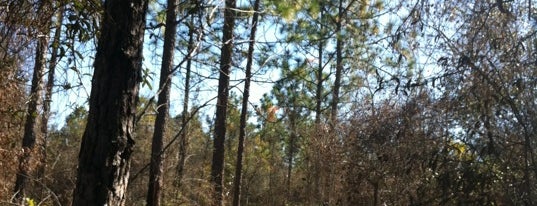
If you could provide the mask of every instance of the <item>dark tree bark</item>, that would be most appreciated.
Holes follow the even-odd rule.
[[[254,4],[254,14],[252,18],[252,27],[250,33],[250,40],[248,50],[244,88],[242,104],[240,120],[239,143],[238,143],[236,164],[234,181],[233,190],[234,191],[232,204],[235,206],[239,206],[240,204],[241,191],[242,169],[242,163],[244,148],[244,141],[246,134],[247,117],[249,96],[250,95],[251,71],[255,43],[255,39],[259,14],[258,12],[259,8],[260,0],[256,0]]]
[[[229,91],[229,77],[232,60],[233,44],[234,14],[233,10],[236,4],[236,0],[226,0],[225,5],[223,35],[220,62],[220,70],[217,101],[216,110],[215,131],[213,143],[213,153],[211,171],[211,182],[214,188],[213,201],[213,205],[223,205],[223,184],[224,162],[224,155],[225,149],[224,145],[226,132],[226,126],[227,110]]]
[[[37,23],[37,43],[36,47],[34,68],[30,91],[30,99],[28,103],[22,143],[22,153],[19,160],[19,166],[14,189],[16,199],[19,202],[25,197],[29,179],[34,176],[31,172],[35,172],[36,166],[36,161],[38,165],[41,158],[36,158],[39,153],[40,148],[35,148],[36,144],[40,145],[44,144],[43,136],[40,132],[38,121],[42,114],[41,108],[43,103],[43,92],[47,50],[48,44],[48,37],[49,27],[51,20],[51,16],[46,15],[43,23]],[[38,12],[45,14],[49,13],[50,5],[50,1],[42,1],[39,6]]]
[[[338,110],[338,106],[340,97],[341,79],[343,68],[343,51],[342,53],[343,48],[342,43],[343,45],[343,40],[341,35],[342,33],[342,23],[344,16],[343,0],[339,0],[338,13],[338,17],[336,21],[336,68],[334,84],[333,91],[333,96],[331,112],[331,122],[332,128],[336,126],[337,122]]]
[[[131,154],[134,146],[134,132],[136,108],[138,100],[139,84],[141,80],[142,50],[146,14],[148,0],[107,0],[104,4],[104,10],[99,41],[95,60],[91,94],[90,94],[88,119],[80,150],[76,187],[73,199],[73,205],[81,206],[88,205],[124,205],[129,174]]]
[[[289,203],[292,199],[291,198],[292,195],[291,190],[292,174],[293,164],[293,160],[296,149],[296,142],[297,138],[296,131],[296,121],[297,113],[293,110],[291,110],[288,115],[289,121],[290,136],[289,139],[289,149],[287,159],[288,164],[286,184],[287,200]]]
[[[166,125],[169,109],[169,105],[171,82],[171,74],[173,63],[174,50],[176,38],[177,23],[176,19],[177,13],[177,0],[167,0],[166,26],[163,49],[163,54],[160,74],[159,91],[157,105],[157,114],[154,126],[154,132],[152,142],[151,158],[150,165],[148,190],[146,202],[148,206],[157,206],[161,204],[161,189],[163,181],[163,153],[164,137],[166,130]]]
[[[320,34],[318,52],[318,59],[319,63],[316,75],[317,80],[316,85],[316,103],[315,114],[316,112],[315,122],[318,126],[321,120],[321,115],[322,111],[321,107],[322,103],[323,83],[323,72],[324,66],[323,62],[324,44],[323,37],[324,39],[324,33],[323,18],[324,14],[323,9],[324,9],[322,4],[321,2],[320,9],[320,16],[319,21],[322,21],[319,23],[320,27],[320,31],[319,29]]]

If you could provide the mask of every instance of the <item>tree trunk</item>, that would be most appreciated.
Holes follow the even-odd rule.
[[[319,19],[320,31],[319,29],[320,34],[318,50],[318,55],[319,63],[318,68],[316,74],[317,82],[316,87],[316,107],[315,111],[316,115],[315,120],[315,128],[320,131],[321,116],[322,110],[321,106],[322,102],[323,84],[323,74],[324,64],[323,66],[324,41],[323,41],[325,33],[323,24],[324,12],[324,6],[322,2],[320,4],[320,12]],[[311,156],[308,161],[310,171],[307,172],[308,185],[306,188],[306,192],[309,199],[319,199],[319,186],[318,169],[319,171],[318,165],[315,160],[311,160]],[[312,145],[308,139],[306,143],[309,148]],[[313,157],[314,154],[309,154]]]
[[[333,129],[337,123],[338,107],[340,95],[341,79],[343,68],[343,64],[342,45],[343,41],[342,36],[342,22],[344,17],[343,14],[343,0],[339,0],[338,13],[338,17],[336,21],[336,67],[335,78],[334,82],[333,95],[331,115],[331,124]]]
[[[36,54],[30,92],[30,99],[28,103],[22,143],[22,153],[19,160],[19,166],[14,188],[15,196],[19,203],[25,195],[28,184],[28,179],[31,179],[33,170],[36,168],[35,161],[39,162],[40,158],[35,157],[40,154],[35,151],[35,144],[44,145],[43,136],[40,132],[38,121],[42,114],[41,113],[40,108],[43,102],[43,95],[44,79],[48,41],[48,34],[51,17],[45,17],[43,26],[37,23],[37,37]],[[38,12],[43,13],[47,13],[50,6],[48,1],[43,1],[39,6]]]
[[[182,184],[182,179],[184,175],[184,168],[186,163],[186,159],[189,142],[188,134],[189,126],[189,109],[190,87],[190,82],[192,59],[193,51],[195,47],[194,37],[195,33],[194,22],[194,16],[195,15],[191,14],[189,29],[188,51],[187,62],[185,74],[185,88],[183,104],[183,109],[181,121],[182,127],[183,127],[179,143],[179,150],[178,155],[179,159],[177,167],[176,185],[179,190]],[[200,2],[195,1],[196,5]]]
[[[131,154],[134,146],[134,132],[136,108],[138,100],[139,83],[141,80],[142,52],[145,22],[145,16],[147,9],[148,0],[107,0],[104,4],[103,18],[97,52],[94,64],[94,72],[89,103],[89,113],[86,128],[82,139],[77,176],[76,188],[73,194],[73,205],[81,206],[88,205],[107,205],[111,206],[124,205],[129,174]]]
[[[252,18],[252,26],[250,34],[250,38],[245,75],[245,81],[242,104],[240,120],[240,124],[239,141],[237,151],[237,156],[233,189],[234,193],[233,200],[233,206],[240,206],[241,189],[242,171],[242,163],[244,148],[244,141],[246,134],[247,118],[248,106],[251,78],[251,70],[253,59],[256,32],[259,15],[258,11],[259,9],[260,0],[256,0],[254,4],[254,14]]]
[[[234,16],[235,0],[225,0],[224,22],[223,31],[223,40],[222,38],[223,45],[221,50],[220,65],[220,70],[216,110],[215,133],[213,147],[213,153],[211,171],[211,182],[214,188],[213,201],[214,205],[223,205],[223,184],[224,162],[224,155],[225,149],[224,145],[226,132],[226,128],[227,108],[229,92],[229,75],[232,62],[233,42]]]
[[[158,206],[161,202],[161,189],[163,181],[163,149],[167,118],[169,110],[169,105],[171,82],[171,72],[173,65],[174,47],[175,47],[177,23],[176,19],[177,13],[177,0],[167,0],[166,26],[163,49],[163,54],[160,75],[159,89],[157,105],[157,114],[154,126],[154,132],[152,142],[151,158],[150,162],[149,181],[147,196],[146,202],[148,206]]]
[[[46,152],[48,136],[48,123],[50,116],[50,107],[52,100],[52,92],[55,79],[54,75],[55,73],[56,66],[58,62],[58,51],[60,43],[62,24],[63,24],[64,10],[64,4],[58,4],[59,8],[56,15],[55,30],[54,36],[52,44],[52,51],[50,59],[47,77],[47,82],[45,86],[45,93],[43,107],[43,112],[41,126],[41,132],[43,135],[43,141],[41,146],[40,144],[40,158],[41,158],[39,166],[37,170],[37,176],[40,180],[44,178],[45,174],[47,153]]]
[[[296,119],[295,119],[297,116],[296,112],[292,111],[289,114],[289,123],[290,131],[291,133],[289,139],[289,150],[287,159],[288,163],[287,174],[286,184],[287,200],[289,204],[292,200],[292,195],[291,186],[292,178],[293,160],[296,148],[296,142],[295,144],[297,138],[296,131]]]
[[[323,10],[324,10],[322,3],[321,2],[320,9],[320,16],[319,20],[320,30],[319,29],[320,34],[318,52],[318,59],[319,63],[316,75],[317,80],[316,89],[316,105],[315,114],[316,112],[315,122],[317,125],[320,123],[322,110],[321,109],[322,100],[323,84],[323,72],[324,66],[323,62],[324,44],[323,37],[324,39],[324,29],[323,22],[322,24],[324,14]]]

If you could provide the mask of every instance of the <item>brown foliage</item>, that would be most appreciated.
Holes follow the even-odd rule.
[[[12,194],[13,182],[13,178],[17,171],[18,155],[20,151],[20,138],[22,134],[24,115],[24,90],[20,83],[21,81],[20,77],[17,77],[15,64],[9,65],[4,64],[0,68],[0,150],[0,166],[2,169],[0,173],[0,185],[3,185],[0,189],[0,200],[7,200],[12,197],[8,196]]]

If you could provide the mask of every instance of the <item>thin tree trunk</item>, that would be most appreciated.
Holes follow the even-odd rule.
[[[22,198],[25,197],[28,184],[28,180],[32,178],[32,170],[35,169],[34,161],[39,161],[39,158],[36,159],[36,155],[40,155],[35,152],[35,144],[42,145],[43,139],[38,123],[41,113],[40,108],[43,102],[43,94],[44,80],[48,42],[48,36],[50,21],[51,18],[46,17],[44,25],[37,25],[38,38],[36,48],[34,68],[30,92],[30,99],[28,103],[22,143],[22,153],[19,160],[19,166],[14,188],[15,196],[18,202],[22,201]],[[47,13],[48,6],[50,6],[47,1],[43,1],[39,6],[38,12],[43,13]]]
[[[293,111],[291,111],[289,117],[289,123],[291,132],[289,142],[288,164],[287,175],[286,185],[287,195],[287,202],[290,202],[292,198],[291,199],[292,194],[291,189],[293,161],[294,155],[296,149],[295,144],[297,137],[295,124],[296,126],[295,116],[296,118],[296,113]]]
[[[326,196],[324,202],[328,202],[328,204],[333,204],[333,199],[332,197],[333,193],[334,185],[333,164],[332,166],[333,161],[330,161],[335,154],[336,146],[334,138],[337,138],[337,133],[336,129],[338,122],[338,105],[340,101],[340,97],[341,79],[343,71],[343,51],[342,22],[345,17],[343,4],[343,0],[339,0],[338,11],[338,17],[336,21],[336,68],[334,84],[333,89],[333,98],[332,102],[330,126],[332,134],[328,140],[331,149],[327,151],[330,158],[326,164],[327,174],[326,184],[324,188],[326,191]]]
[[[341,79],[343,68],[343,63],[342,46],[343,42],[342,33],[342,22],[344,17],[343,10],[344,10],[343,5],[343,0],[339,0],[338,13],[338,17],[336,21],[336,68],[334,86],[333,91],[333,95],[331,115],[331,124],[333,129],[336,126],[337,122],[338,111],[338,107],[340,95]]]
[[[375,181],[373,184],[373,191],[374,189],[373,194],[373,206],[377,206],[378,204],[378,199],[379,193],[378,195],[379,190],[379,186],[378,182]]]
[[[323,62],[324,44],[323,37],[324,39],[324,29],[323,22],[322,22],[324,14],[323,10],[324,10],[322,3],[321,2],[320,9],[320,19],[319,17],[320,25],[320,31],[319,29],[320,34],[318,52],[318,62],[319,60],[318,69],[316,75],[317,80],[316,97],[316,105],[315,114],[316,112],[315,122],[317,125],[320,123],[322,110],[321,109],[322,100],[323,84],[323,72],[324,66]]]
[[[254,4],[254,13],[252,19],[252,26],[250,34],[250,38],[245,75],[245,79],[243,97],[240,120],[240,124],[239,141],[237,151],[237,155],[234,181],[233,190],[234,191],[233,202],[232,202],[234,206],[240,206],[241,191],[242,171],[242,164],[244,149],[244,141],[246,134],[247,117],[249,96],[250,95],[251,71],[252,66],[256,32],[259,15],[258,11],[259,9],[260,0],[256,0]]]
[[[276,181],[274,179],[276,171],[275,167],[271,166],[270,168],[269,166],[269,174],[268,193],[268,199],[266,203],[268,205],[275,205],[275,183]],[[271,135],[269,138],[270,158],[269,163],[272,165],[276,165],[275,154],[276,154],[275,149],[275,140],[276,138]]]
[[[220,70],[216,110],[215,133],[213,147],[213,153],[211,171],[211,182],[214,188],[213,201],[213,205],[219,206],[223,204],[223,184],[224,162],[224,157],[225,147],[224,147],[226,131],[227,108],[229,92],[229,75],[232,62],[233,42],[234,16],[235,0],[225,0],[224,22],[223,31],[223,40],[222,38],[223,45],[221,50],[220,65]]]
[[[167,3],[166,26],[163,49],[163,54],[161,68],[160,72],[159,91],[157,104],[158,106],[156,119],[154,125],[154,132],[152,142],[151,159],[150,163],[149,182],[146,202],[148,206],[157,206],[161,204],[161,194],[163,179],[163,164],[164,156],[163,152],[164,138],[166,130],[166,125],[169,108],[171,81],[171,72],[173,65],[174,47],[175,47],[177,23],[176,19],[177,13],[177,0],[168,0]]]
[[[62,25],[63,25],[64,9],[64,5],[60,3],[56,16],[56,20],[55,31],[53,40],[52,45],[52,51],[50,59],[47,77],[47,82],[45,86],[45,93],[43,107],[43,113],[41,125],[41,132],[43,135],[43,141],[40,150],[41,155],[40,158],[41,158],[39,166],[37,170],[37,176],[39,180],[43,179],[45,175],[46,165],[47,152],[46,151],[47,147],[48,133],[48,123],[50,116],[50,107],[52,100],[52,92],[55,79],[54,75],[59,56],[58,52],[60,42]]]
[[[324,66],[323,62],[324,46],[324,28],[323,24],[324,12],[324,6],[322,2],[320,4],[320,15],[319,19],[320,31],[319,29],[320,34],[318,50],[318,55],[319,63],[316,75],[317,80],[316,97],[316,107],[315,111],[316,115],[315,120],[315,128],[320,129],[321,118],[322,110],[321,106],[322,102],[323,84],[323,72]],[[310,171],[308,171],[308,179],[309,179],[307,188],[308,198],[319,199],[319,176],[318,178],[319,168],[316,159],[309,158],[309,161],[314,161],[311,164]],[[308,146],[311,147],[311,144],[308,143]],[[310,154],[312,158],[314,154]],[[313,189],[313,191],[310,190]]]
[[[130,162],[134,144],[134,132],[139,86],[142,77],[141,73],[145,18],[148,2],[147,0],[107,0],[104,4],[103,18],[97,52],[94,64],[94,72],[89,103],[89,111],[87,123],[81,145],[77,175],[76,188],[73,194],[73,205],[79,206],[92,205],[99,205],[120,206],[125,204],[126,192],[129,176]]]
[[[195,32],[194,25],[194,16],[192,13],[189,27],[188,54],[189,54],[186,67],[185,76],[185,88],[183,105],[183,109],[181,121],[183,127],[182,132],[179,143],[179,159],[177,167],[176,185],[179,190],[181,186],[184,173],[184,169],[186,162],[187,153],[189,142],[188,134],[189,126],[188,122],[189,116],[189,107],[190,89],[190,85],[192,58],[193,51],[195,47],[194,43],[194,36]]]

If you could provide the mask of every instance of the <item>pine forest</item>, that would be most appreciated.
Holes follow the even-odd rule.
[[[537,0],[151,0],[0,0],[0,205],[94,206],[257,205],[357,205],[372,206],[397,205],[537,205]]]

